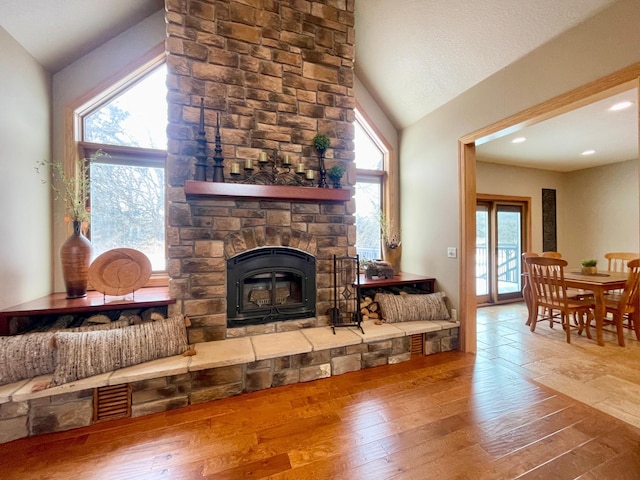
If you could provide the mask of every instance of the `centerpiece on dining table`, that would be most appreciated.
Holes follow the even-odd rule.
[[[595,275],[597,272],[597,260],[595,259],[586,259],[581,261],[581,273],[587,275]]]

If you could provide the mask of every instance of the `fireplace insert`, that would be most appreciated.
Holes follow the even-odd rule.
[[[227,260],[227,326],[233,327],[312,317],[316,315],[316,270],[315,257],[301,250],[285,247],[265,247],[246,251]]]

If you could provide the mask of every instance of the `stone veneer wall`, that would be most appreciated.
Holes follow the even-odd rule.
[[[240,232],[250,232],[240,238],[248,248],[253,245],[290,245],[296,238],[313,238],[318,272],[318,312],[321,317],[328,307],[328,279],[332,255],[355,255],[355,232],[352,201],[346,205],[260,199],[186,198],[183,188],[184,180],[193,178],[200,100],[204,98],[208,155],[213,156],[216,123],[219,118],[226,179],[233,161],[256,160],[260,151],[289,154],[294,164],[303,160],[308,168],[317,168],[317,156],[311,145],[312,139],[319,132],[331,137],[331,148],[326,152],[327,167],[338,161],[348,164],[347,187],[355,182],[353,130],[355,100],[353,90],[354,31],[354,0],[293,1],[166,0],[169,123],[167,168],[168,226],[170,293],[178,301],[169,312],[188,314],[193,324],[189,331],[190,343],[226,338],[226,260],[233,252],[229,245],[237,245]]]

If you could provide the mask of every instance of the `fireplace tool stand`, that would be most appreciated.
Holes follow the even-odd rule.
[[[334,304],[330,314],[330,318],[333,332],[335,335],[335,328],[340,327],[357,327],[364,334],[362,326],[362,315],[360,309],[359,257],[358,255],[351,257],[338,257],[334,255],[333,260],[333,296]]]

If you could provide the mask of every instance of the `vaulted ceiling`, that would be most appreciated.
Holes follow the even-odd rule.
[[[538,0],[531,2],[508,0],[356,0],[356,74],[398,129],[408,126],[496,72],[567,30],[612,4],[616,0]],[[164,7],[164,0],[66,0],[62,2],[47,0],[1,0],[0,5],[0,25],[49,71],[55,73],[111,38]]]

